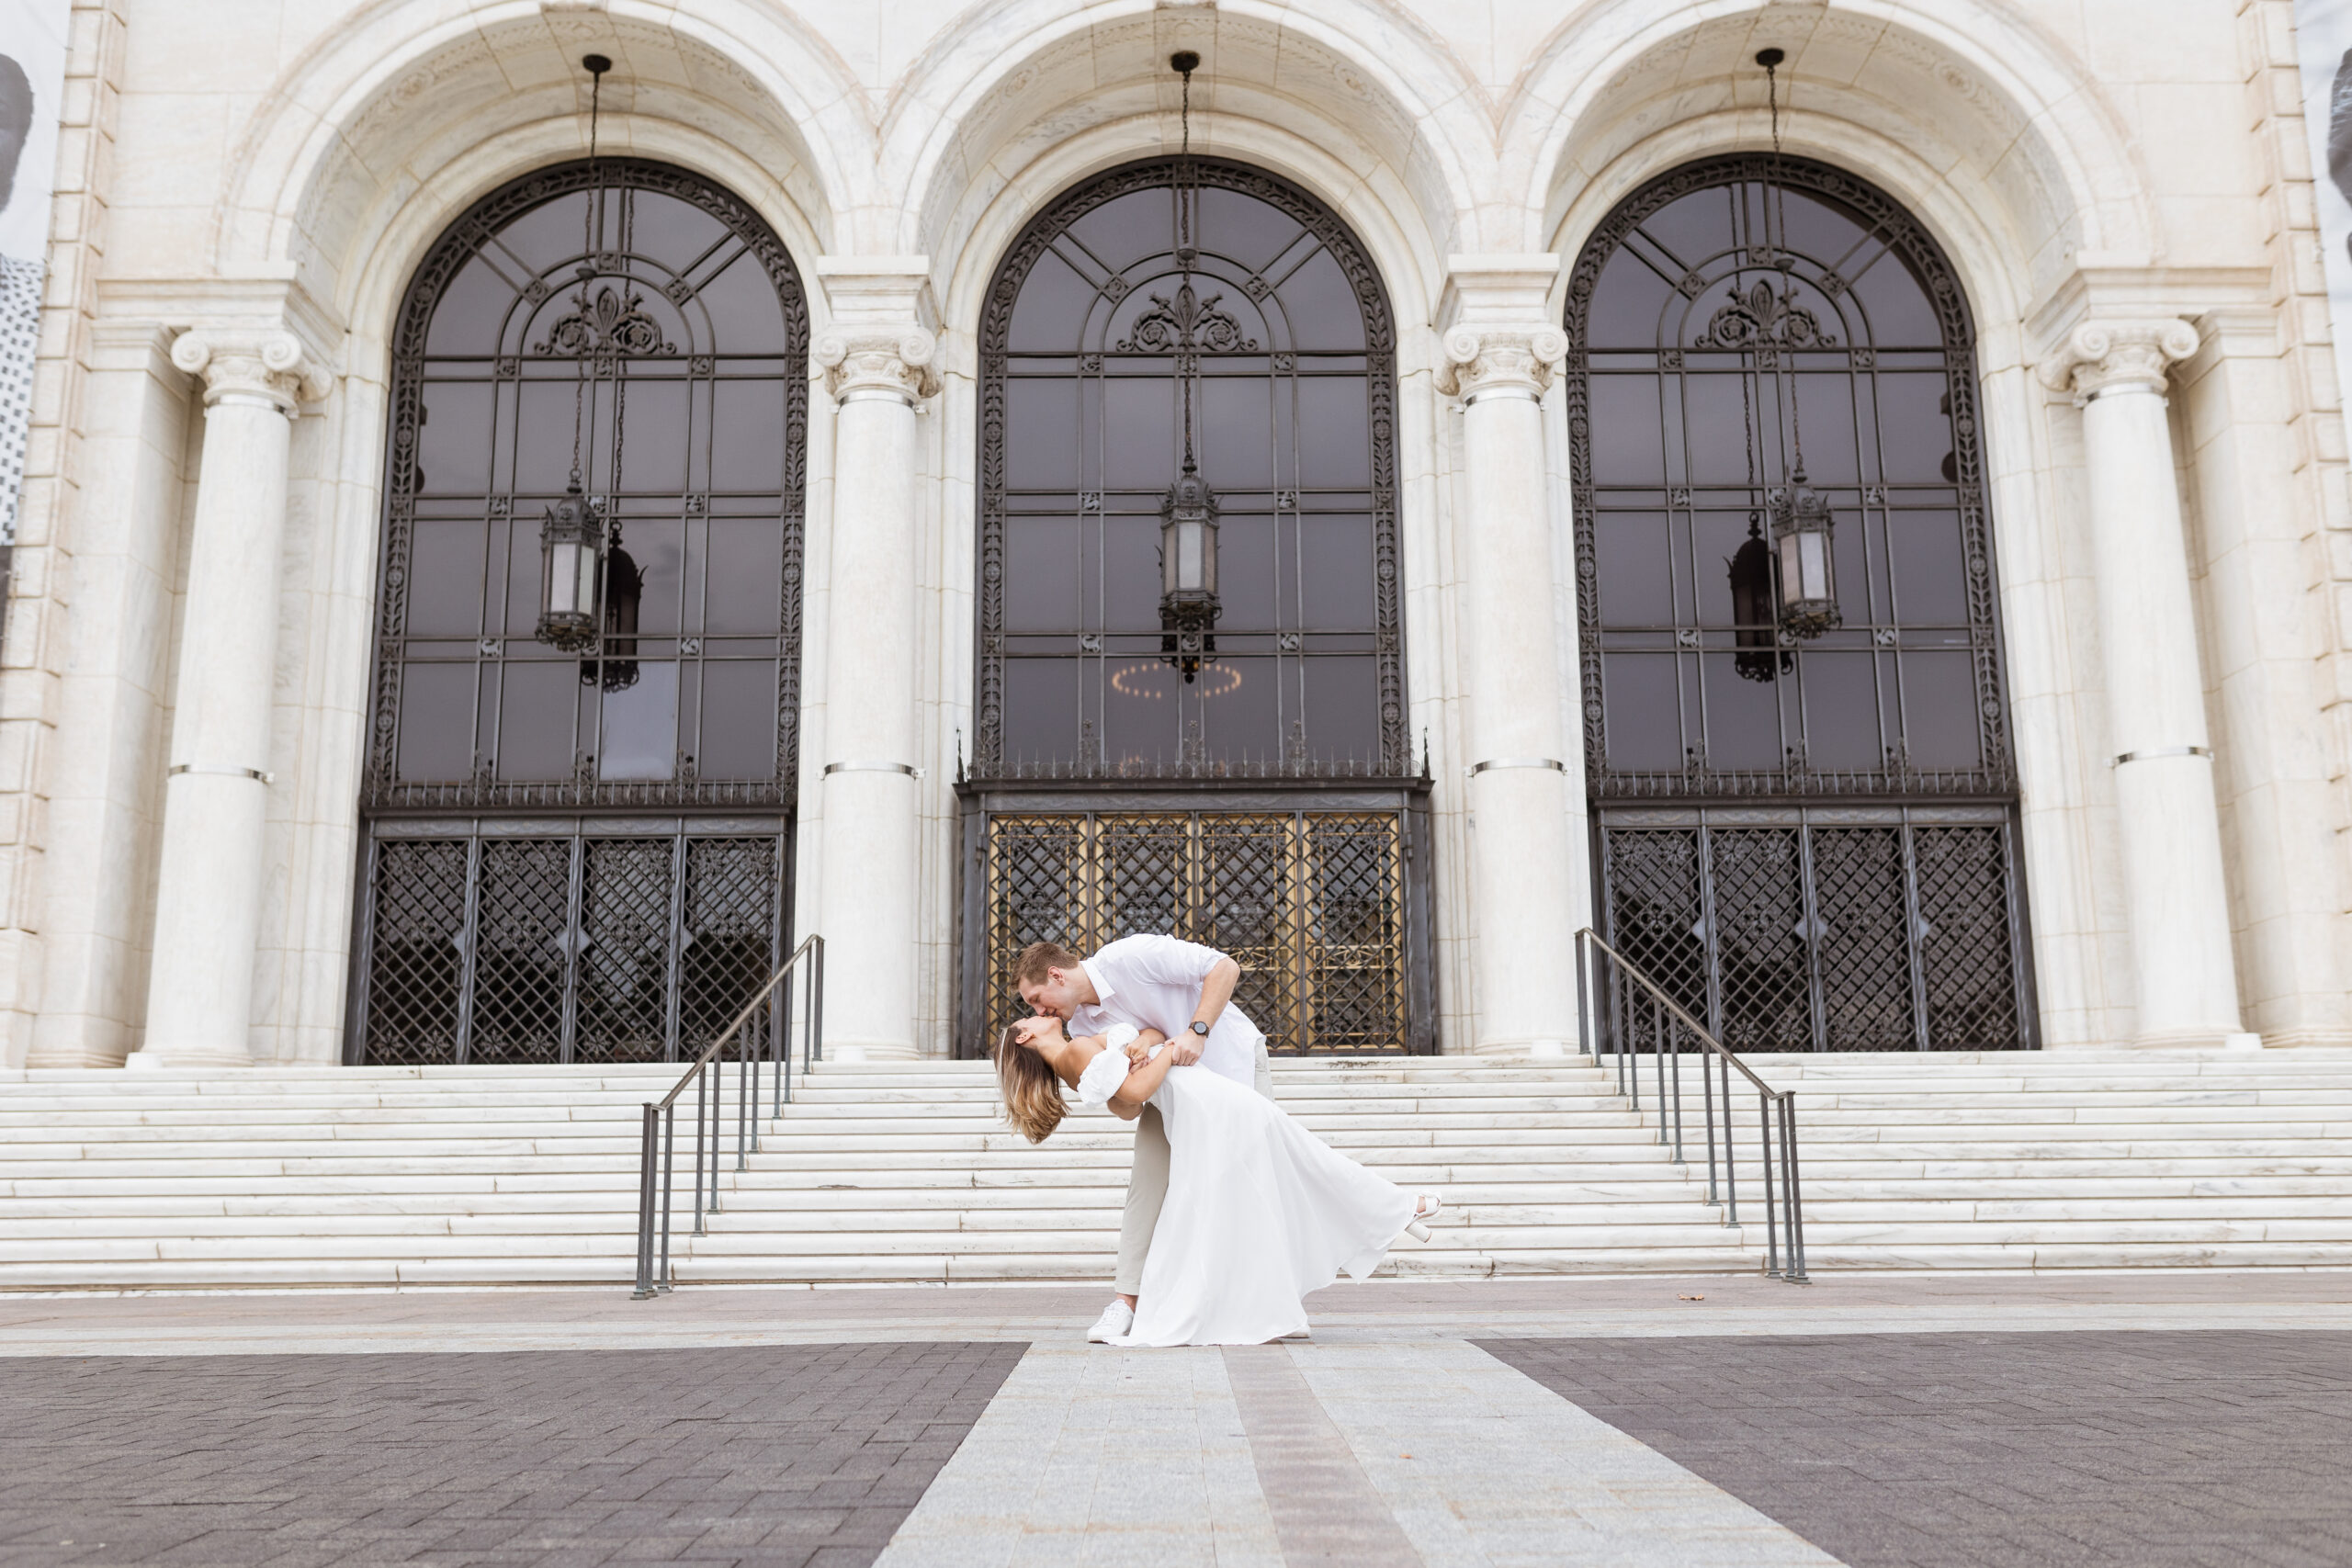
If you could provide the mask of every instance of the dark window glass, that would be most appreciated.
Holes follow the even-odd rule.
[[[434,249],[413,285],[396,333],[374,735],[367,787],[369,806],[466,808],[556,804],[546,785],[567,784],[563,804],[786,805],[797,703],[807,317],[796,274],[775,235],[735,198],[683,171],[631,159],[547,169],[488,197]],[[541,598],[540,518],[569,485],[576,462],[584,490],[636,570],[636,624],[583,660],[534,640]]]
[[[1167,770],[1408,772],[1396,588],[1393,333],[1385,296],[1361,248],[1328,209],[1283,183],[1236,164],[1203,164],[1194,250],[1179,257],[1172,164],[1162,161],[1112,172],[1068,196],[1024,233],[1001,272],[982,324],[980,729],[974,768],[983,777],[1036,770],[1147,776]],[[1184,681],[1161,623],[1160,503],[1183,462],[1183,388],[1191,381],[1199,471],[1219,499],[1219,607],[1214,656]]]
[[[1631,196],[1589,244],[1570,282],[1568,393],[1582,628],[1589,779],[1595,796],[1918,794],[2004,795],[2012,793],[1970,322],[1951,269],[1917,223],[1879,193],[1838,171],[1795,159],[1783,163],[1785,196],[1767,200],[1770,158],[1741,155],[1676,171]],[[1752,533],[1765,533],[1770,491],[1788,483],[1801,458],[1809,481],[1830,502],[1840,627],[1806,641],[1736,620],[1730,569]]]

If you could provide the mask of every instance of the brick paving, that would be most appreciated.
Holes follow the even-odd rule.
[[[0,1565],[133,1564],[296,1568],[332,1564],[548,1565],[691,1562],[701,1568],[855,1568],[872,1562],[997,1392],[1024,1347],[1002,1342],[467,1353],[11,1359],[0,1371]]]
[[[1479,1340],[1491,1354],[1781,1522],[1855,1568],[2342,1568],[2352,1563],[2352,1332],[2164,1331]]]

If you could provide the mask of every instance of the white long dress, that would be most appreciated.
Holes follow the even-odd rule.
[[[1413,1216],[1414,1200],[1401,1190],[1336,1152],[1266,1098],[1201,1066],[1172,1067],[1148,1102],[1159,1109],[1171,1150],[1168,1191],[1147,1255],[1133,1330],[1116,1343],[1132,1346],[1261,1344],[1307,1327],[1302,1297],[1347,1273],[1360,1280],[1370,1274]],[[1082,1072],[1078,1088],[1082,1104],[1105,1106],[1132,1069],[1123,1051],[1104,1049]]]

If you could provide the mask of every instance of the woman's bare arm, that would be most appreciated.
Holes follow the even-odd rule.
[[[1125,1121],[1138,1118],[1145,1103],[1164,1080],[1167,1073],[1175,1064],[1173,1051],[1163,1051],[1154,1059],[1136,1065],[1108,1103],[1112,1112]],[[1164,1043],[1168,1037],[1158,1029],[1147,1029],[1127,1049],[1133,1061],[1135,1054]]]

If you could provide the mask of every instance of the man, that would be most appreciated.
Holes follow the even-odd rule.
[[[1120,1021],[1166,1036],[1178,1066],[1201,1065],[1272,1099],[1264,1034],[1230,1000],[1240,974],[1237,962],[1214,949],[1162,935],[1136,935],[1112,942],[1083,962],[1054,942],[1032,943],[1016,961],[1014,976],[1019,994],[1038,1016],[1016,1025],[1028,1039],[1068,1025],[1071,1036],[1100,1034]],[[1170,1150],[1158,1108],[1147,1104],[1137,1118],[1134,1161],[1122,1222],[1114,1297],[1088,1334],[1089,1340],[1102,1344],[1130,1330],[1144,1265],[1167,1189]]]

